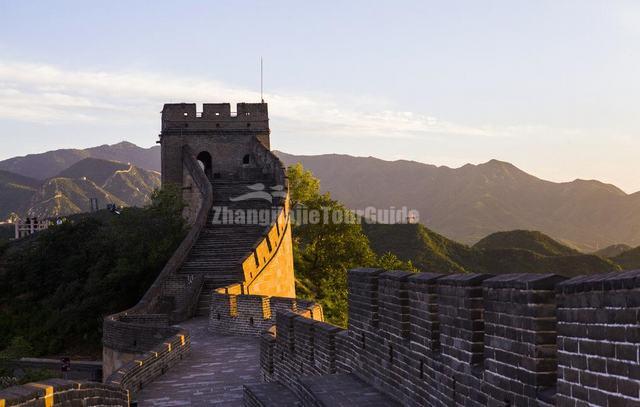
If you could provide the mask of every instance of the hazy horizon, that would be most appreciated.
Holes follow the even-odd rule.
[[[430,165],[435,165],[438,167],[445,167],[453,169],[458,169],[467,165],[471,165],[476,166],[486,164],[492,161],[496,161],[505,162],[513,165],[514,164],[507,161],[491,158],[486,161],[475,163],[467,163],[457,166],[450,166],[445,164],[439,165],[401,158],[388,160],[377,156],[367,156],[354,154],[334,153],[308,154],[294,154],[287,151],[272,149],[272,151],[298,157],[315,157],[325,155],[344,155],[355,158],[370,158],[377,159],[389,162],[402,161],[416,162],[421,164]],[[597,179],[590,179],[578,178],[566,181],[554,181],[543,178],[520,167],[515,166],[520,170],[541,180],[560,183],[578,181],[591,181],[604,182]],[[122,140],[119,142],[111,144],[105,144],[111,146],[122,143],[130,143],[135,145],[138,147],[148,149],[156,146],[154,145],[148,146],[141,146],[126,140]],[[628,192],[623,190],[617,185],[610,183],[604,183],[620,189],[628,195],[630,195],[640,191],[636,191]],[[40,154],[55,151],[57,150],[47,150],[35,154]],[[101,145],[87,146],[86,148],[100,147]],[[24,157],[25,155],[20,156],[14,156],[8,158]],[[153,171],[152,170],[147,168],[147,170]],[[2,157],[0,161],[4,160]]]
[[[91,5],[77,1],[61,1],[52,9],[46,1],[12,2],[0,0],[0,136],[4,141],[0,159],[63,148],[83,148],[126,140],[147,148],[156,142],[163,102],[251,102],[260,100],[259,57],[265,60],[265,100],[269,103],[273,148],[292,154],[346,154],[391,160],[402,159],[452,167],[486,162],[492,159],[506,161],[537,177],[558,182],[589,178],[616,185],[629,194],[640,190],[640,163],[636,157],[640,147],[640,109],[635,100],[640,88],[637,72],[640,65],[640,4],[630,1],[601,2],[597,1],[486,2],[458,1],[449,3],[408,1],[371,5],[367,2],[307,4],[292,2],[219,2],[215,4],[145,2]]]

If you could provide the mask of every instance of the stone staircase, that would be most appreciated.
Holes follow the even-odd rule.
[[[247,209],[272,209],[272,203],[264,199],[249,199],[233,202],[229,198],[235,198],[254,191],[248,187],[261,182],[265,187],[264,191],[270,191],[269,187],[274,185],[273,181],[256,178],[249,180],[238,181],[230,180],[214,180],[212,184],[214,201],[207,224],[201,232],[188,257],[182,266],[180,272],[189,274],[202,275],[204,279],[204,284],[199,298],[196,316],[208,316],[211,294],[214,289],[235,283],[240,283],[243,279],[240,268],[240,262],[250,251],[268,227],[264,225],[248,224],[215,224],[214,220],[221,221],[222,217],[216,217],[216,208],[226,207],[230,210]]]

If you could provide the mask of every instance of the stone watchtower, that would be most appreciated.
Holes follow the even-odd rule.
[[[203,104],[203,112],[196,112],[196,103],[180,103],[176,104],[165,104],[162,111],[162,125],[160,137],[162,165],[162,184],[184,184],[182,157],[182,147],[187,144],[195,153],[197,158],[202,164],[209,179],[234,179],[239,180],[259,175],[261,167],[256,161],[256,140],[269,150],[270,146],[270,135],[267,103],[237,103],[236,112],[232,112],[230,103]]]

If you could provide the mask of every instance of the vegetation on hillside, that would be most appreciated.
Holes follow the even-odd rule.
[[[640,247],[636,247],[636,248],[626,251],[612,258],[611,260],[618,264],[625,270],[631,270],[640,269]]]
[[[446,273],[463,272],[467,271],[467,264],[474,252],[467,246],[453,241],[433,232],[419,224],[378,224],[364,223],[363,228],[365,233],[371,242],[371,246],[376,253],[394,253],[398,258],[410,261],[420,270],[433,272]]]
[[[73,217],[67,222],[26,239],[10,243],[0,256],[0,343],[5,345],[26,342],[34,355],[53,355],[65,353],[75,356],[99,355],[101,347],[101,329],[103,316],[128,308],[135,304],[154,280],[185,234],[185,226],[181,214],[183,207],[180,196],[180,189],[157,190],[153,195],[151,204],[144,208],[126,208],[119,217],[104,210],[95,214]]]
[[[543,256],[551,256],[574,255],[579,254],[579,252],[558,242],[546,235],[538,231],[514,230],[515,231],[501,232],[494,233],[482,239],[473,246],[473,248],[486,250],[507,249],[521,249],[533,252]]]
[[[402,224],[390,225],[371,224],[363,226],[375,252],[380,253],[391,252],[397,255],[401,260],[410,261],[420,270],[440,273],[463,272],[471,272],[495,274],[518,273],[552,273],[570,276],[599,273],[620,270],[619,266],[612,261],[593,255],[581,254],[538,232],[526,232],[522,231],[502,232],[497,237],[489,236],[483,240],[482,249],[476,246],[470,247],[450,240],[419,224]]]

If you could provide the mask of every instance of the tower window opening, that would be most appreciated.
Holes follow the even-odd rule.
[[[244,154],[243,161],[242,159],[243,164],[248,165],[246,164],[250,164],[251,158],[250,154],[246,154],[245,156]]]
[[[210,154],[206,151],[202,151],[197,155],[197,159],[206,176],[210,179],[212,178],[212,158]]]

